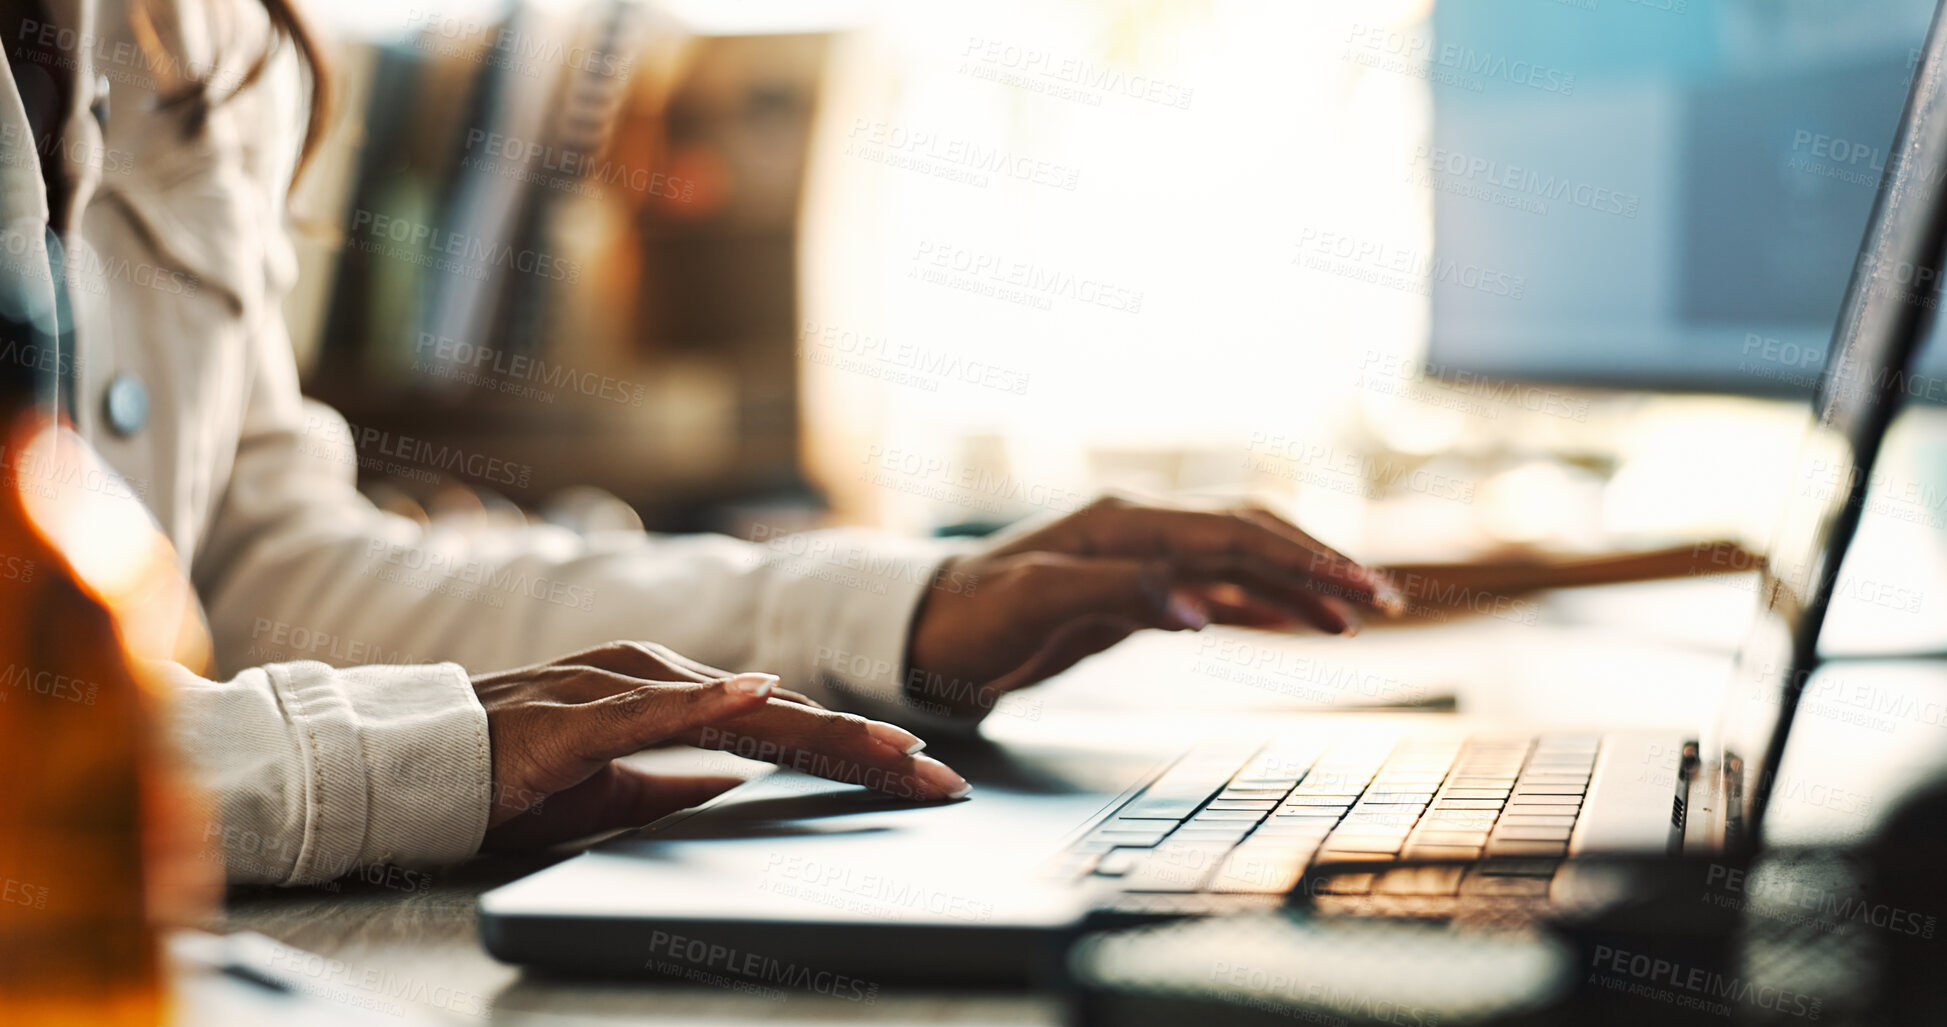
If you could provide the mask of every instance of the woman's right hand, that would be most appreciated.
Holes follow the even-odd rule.
[[[732,674],[686,659],[659,645],[618,641],[534,666],[476,676],[472,683],[488,717],[493,774],[492,805],[485,848],[531,847],[646,823],[704,801],[740,782],[741,778],[650,775],[616,762],[617,758],[672,740],[729,752],[912,799],[951,799],[966,796],[970,786],[943,763],[918,753],[925,743],[900,727],[826,709],[803,696],[778,687],[776,675]]]

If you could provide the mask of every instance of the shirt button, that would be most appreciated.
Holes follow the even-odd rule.
[[[104,409],[109,426],[119,435],[132,436],[145,425],[150,410],[146,388],[140,380],[132,374],[122,373],[111,379],[104,396]]]

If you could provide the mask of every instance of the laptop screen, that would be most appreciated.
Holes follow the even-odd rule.
[[[1939,299],[1941,257],[1947,225],[1947,108],[1940,86],[1947,69],[1944,4],[1937,9],[1843,302],[1793,482],[1816,486],[1794,489],[1768,546],[1758,618],[1739,655],[1732,688],[1718,724],[1704,739],[1704,758],[1724,768],[1729,802],[1743,814],[1741,831],[1728,839],[1733,847],[1754,842],[1800,694],[1816,663],[1816,645],[1842,557],[1858,526],[1871,468],[1891,418],[1917,384],[1912,357],[1930,328]]]

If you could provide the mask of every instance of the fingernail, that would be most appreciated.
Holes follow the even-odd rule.
[[[773,692],[780,682],[780,678],[776,675],[760,673],[744,673],[724,680],[724,687],[732,694],[761,698],[767,698]]]
[[[1200,630],[1210,623],[1208,616],[1198,605],[1181,597],[1171,597],[1169,607],[1172,618],[1179,624],[1190,630]]]
[[[1360,629],[1361,623],[1349,605],[1335,598],[1323,597],[1320,602],[1340,623],[1337,634],[1349,637],[1356,635]]]
[[[962,777],[938,760],[923,755],[914,757],[917,776],[929,786],[941,792],[947,799],[958,799],[966,797],[972,790],[971,785]]]
[[[874,721],[867,721],[866,732],[877,741],[905,755],[912,755],[924,749],[927,743],[910,732],[889,723]]]
[[[1375,604],[1387,614],[1397,614],[1403,612],[1406,608],[1405,598],[1399,590],[1388,582],[1380,581],[1375,590]]]

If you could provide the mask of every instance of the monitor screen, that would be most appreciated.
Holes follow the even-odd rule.
[[[1448,264],[1498,268],[1525,281],[1520,294],[1470,287],[1466,275],[1436,276],[1431,288],[1430,370],[1599,386],[1809,397],[1817,379],[1935,5],[1923,0],[1440,0],[1432,14],[1428,47],[1434,127],[1408,175],[1431,195],[1436,255]],[[1947,373],[1947,347],[1935,346],[1927,368]]]

